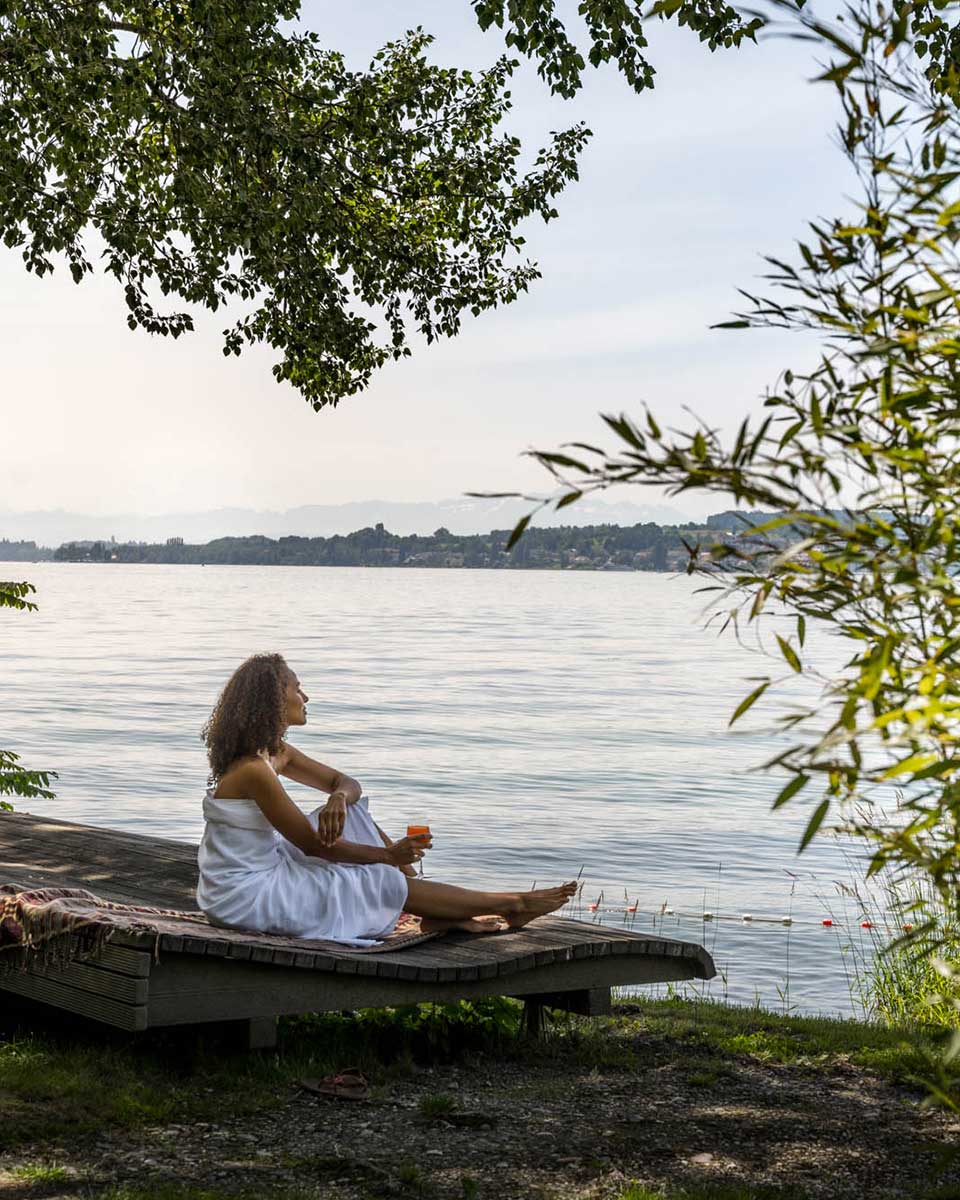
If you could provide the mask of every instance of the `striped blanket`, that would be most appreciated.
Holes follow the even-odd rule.
[[[29,969],[31,965],[58,966],[94,955],[118,932],[150,935],[154,940],[154,953],[160,952],[163,938],[201,938],[206,942],[227,943],[226,954],[231,944],[309,951],[317,953],[358,954],[399,950],[437,936],[420,930],[419,918],[403,913],[393,933],[379,945],[361,948],[349,947],[334,942],[304,939],[212,926],[202,913],[164,909],[106,900],[84,889],[45,887],[26,889],[9,884],[0,884],[0,972]]]

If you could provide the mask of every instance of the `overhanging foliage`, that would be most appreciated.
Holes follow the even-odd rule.
[[[705,576],[719,613],[734,629],[765,621],[774,605],[779,617],[767,645],[779,666],[754,682],[730,723],[765,705],[777,680],[812,671],[804,640],[811,622],[844,638],[850,655],[841,672],[825,681],[820,704],[779,714],[784,746],[765,766],[783,773],[773,806],[809,800],[810,814],[802,846],[828,824],[868,840],[874,871],[888,866],[928,881],[941,903],[942,919],[956,928],[960,919],[960,548],[957,505],[960,488],[960,119],[957,108],[955,5],[890,10],[867,2],[846,9],[840,25],[802,16],[800,35],[817,41],[828,60],[822,79],[836,87],[842,111],[838,137],[862,184],[862,205],[853,217],[815,222],[795,261],[767,259],[778,299],[747,296],[751,307],[726,325],[818,330],[825,346],[814,370],[802,375],[786,370],[766,397],[763,417],[745,420],[732,444],[707,425],[676,431],[649,411],[639,420],[613,415],[604,418],[618,441],[614,451],[584,442],[533,454],[562,486],[555,505],[573,504],[582,494],[623,484],[664,484],[672,495],[690,491],[720,494],[742,507],[780,513],[709,549],[690,546],[689,572]],[[894,814],[876,800],[902,788],[902,804]]]
[[[196,311],[229,309],[222,351],[236,355],[247,344],[265,343],[278,352],[273,374],[295,386],[316,409],[362,389],[382,364],[409,354],[412,334],[431,340],[456,334],[464,317],[514,300],[539,274],[523,257],[522,223],[529,217],[554,218],[556,197],[577,174],[577,160],[589,134],[580,124],[555,134],[524,171],[519,140],[503,131],[515,61],[504,56],[485,72],[439,67],[428,61],[429,37],[419,29],[385,46],[366,70],[356,71],[314,34],[290,29],[300,10],[296,0],[83,0],[0,0],[0,239],[40,276],[64,259],[78,284],[95,269],[96,257],[124,290],[129,327],[174,337],[193,329]],[[509,48],[534,59],[552,91],[568,97],[580,87],[585,63],[613,63],[637,91],[653,85],[640,6],[623,0],[585,0],[579,5],[582,39],[566,30],[552,0],[472,0],[480,27],[502,29]],[[718,0],[662,0],[652,13],[691,26],[713,49],[753,38],[761,22]]]
[[[31,771],[21,767],[19,756],[13,752],[0,750],[0,797],[7,795],[53,798],[54,794],[49,788],[50,780],[56,777],[55,772]],[[37,606],[28,597],[36,591],[32,584],[21,582],[0,582],[0,608],[6,607],[21,611],[35,611]],[[10,803],[0,799],[0,811],[12,809]]]

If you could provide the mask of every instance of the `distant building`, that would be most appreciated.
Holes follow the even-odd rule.
[[[184,545],[184,541],[183,537],[171,537],[166,540],[166,545],[171,547],[176,546],[180,546]]]

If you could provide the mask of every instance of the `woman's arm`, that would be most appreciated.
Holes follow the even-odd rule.
[[[278,757],[277,771],[281,774],[298,782],[330,794],[327,803],[319,815],[320,833],[331,842],[339,838],[344,829],[346,806],[358,802],[363,791],[358,781],[334,770],[330,767],[311,758],[285,742]]]
[[[332,795],[342,793],[347,804],[352,804],[359,800],[362,794],[362,788],[358,781],[308,756],[285,742],[278,757],[278,773],[292,779],[296,782],[309,786]]]
[[[397,844],[378,826],[374,822],[374,826],[382,841],[385,847],[389,850]],[[405,865],[400,865],[400,870],[409,877],[417,877],[417,871],[412,864],[413,860]],[[421,836],[419,836],[414,840],[419,846],[421,850],[427,849],[431,843]]]
[[[331,845],[322,847],[313,852],[315,856],[334,862],[356,864],[377,863],[386,862],[408,875],[415,873],[410,865],[422,856],[423,850],[413,840],[408,838],[401,843],[393,843],[382,848],[364,844],[353,843],[340,839]]]
[[[381,863],[399,867],[416,860],[421,850],[410,838],[387,847],[378,847],[347,842],[337,837],[330,837],[321,824],[319,831],[315,830],[308,819],[287,794],[274,771],[262,759],[252,759],[233,771],[232,789],[254,800],[266,818],[280,834],[305,854],[333,861],[358,864]]]

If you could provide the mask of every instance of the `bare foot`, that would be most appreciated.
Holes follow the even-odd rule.
[[[421,927],[424,932],[433,932],[442,933],[452,930],[456,930],[479,935],[499,932],[509,927],[504,918],[497,916],[487,916],[485,917],[469,918],[458,920],[446,920],[435,918],[421,918]]]
[[[558,887],[520,893],[518,897],[518,905],[516,910],[505,914],[509,928],[519,928],[537,918],[541,917],[562,907],[574,896],[577,890],[577,882],[568,882]]]

